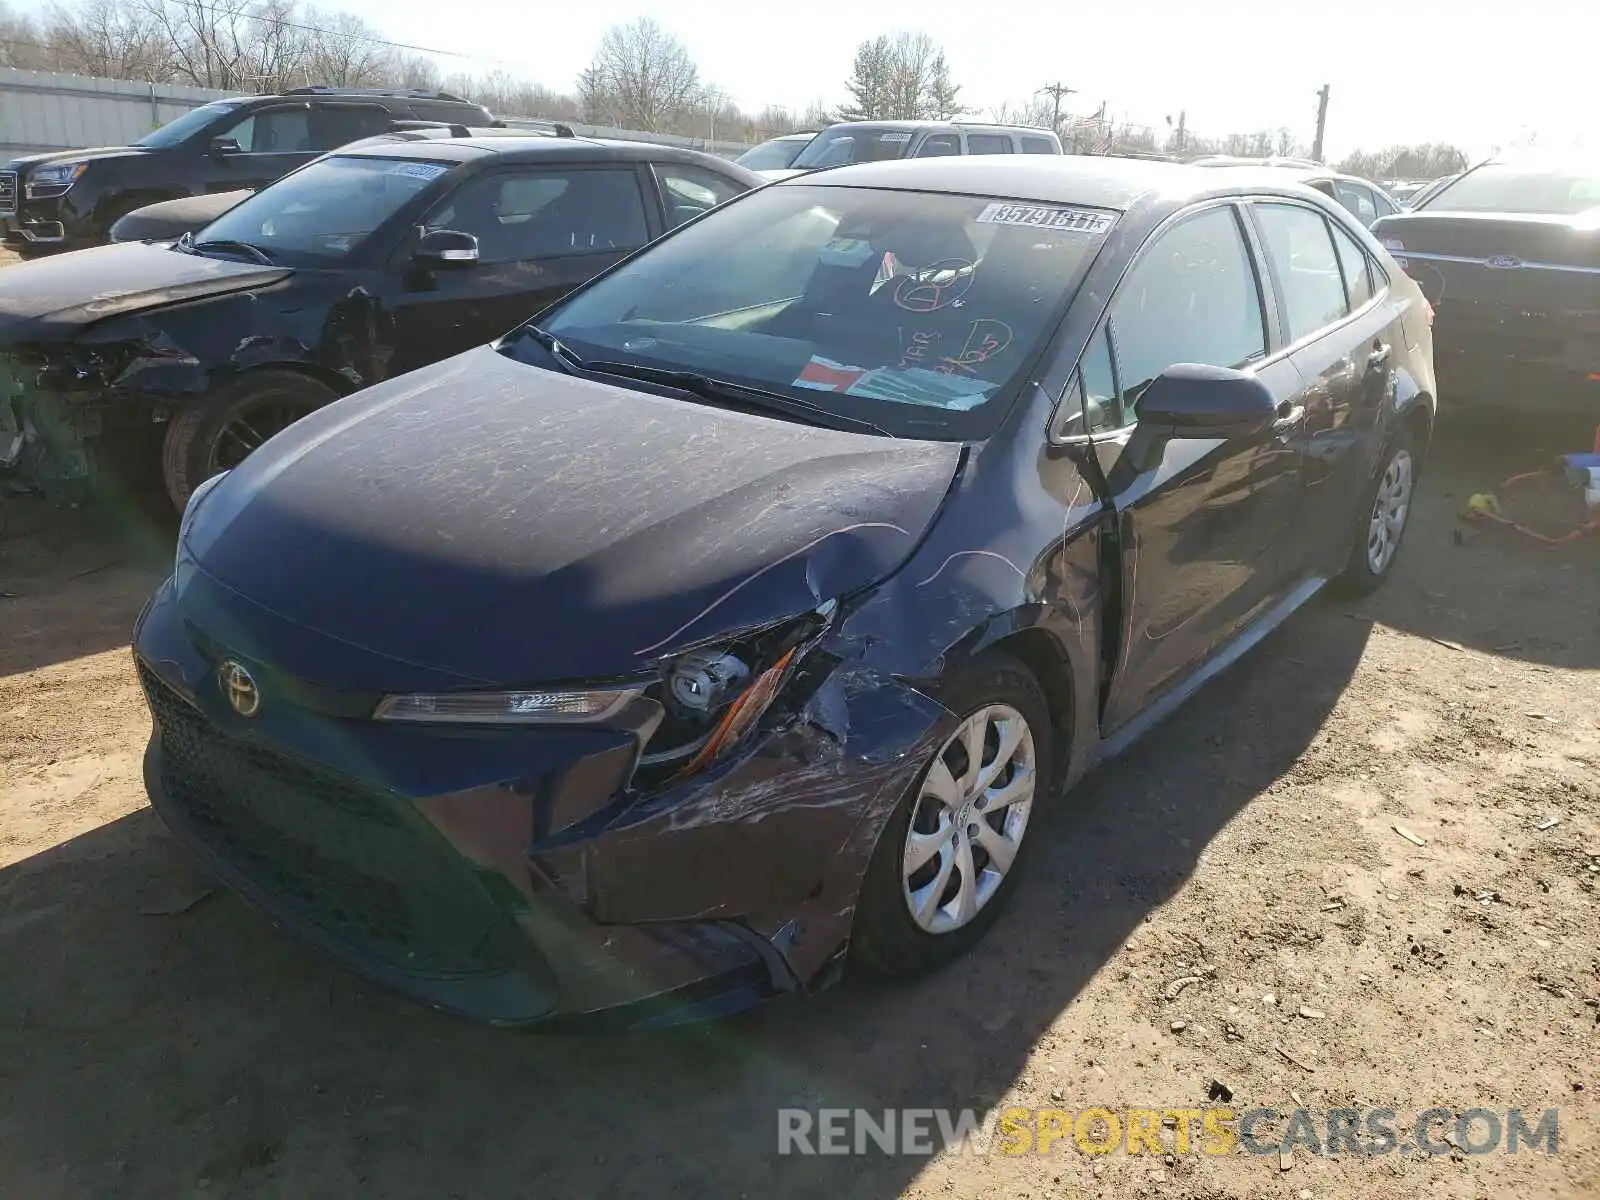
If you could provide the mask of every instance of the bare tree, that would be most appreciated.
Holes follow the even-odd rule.
[[[165,81],[172,75],[172,53],[168,41],[148,12],[119,4],[114,0],[87,0],[71,9],[56,4],[45,13],[42,35],[50,48],[53,69],[102,78]]]
[[[997,123],[1035,126],[1048,129],[1052,126],[1054,111],[1051,101],[1043,96],[1035,96],[1020,104],[1005,102],[989,110],[990,118]]]
[[[344,87],[358,87],[397,83],[401,65],[392,50],[380,41],[377,30],[355,15],[345,12],[321,12],[309,9],[303,23],[308,26],[303,69],[304,76],[314,84]]]
[[[1395,145],[1376,152],[1356,151],[1339,163],[1339,171],[1372,179],[1425,179],[1438,178],[1464,170],[1468,163],[1466,154],[1459,147],[1446,143],[1424,143],[1415,145]]]
[[[663,130],[672,119],[692,110],[702,92],[698,70],[683,44],[647,16],[612,27],[605,32],[589,67],[580,74],[579,95],[586,117],[595,123],[616,125],[646,131]]]
[[[942,49],[925,33],[899,31],[863,41],[856,50],[852,76],[845,85],[851,97],[840,113],[841,119],[948,119],[964,111],[957,99],[960,88],[953,81]]]
[[[21,69],[70,69],[56,65],[49,39],[28,16],[16,14],[7,4],[0,3],[0,66]]]

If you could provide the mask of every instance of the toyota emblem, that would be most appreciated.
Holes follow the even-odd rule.
[[[261,705],[261,695],[255,679],[243,665],[234,660],[226,660],[219,666],[218,673],[224,694],[231,708],[241,717],[252,718],[259,712]]]

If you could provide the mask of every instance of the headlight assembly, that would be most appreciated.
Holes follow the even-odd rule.
[[[67,162],[47,165],[36,169],[28,174],[26,182],[26,195],[28,199],[50,198],[65,194],[85,171],[88,165],[83,162]]]
[[[639,762],[639,782],[645,787],[691,777],[730,751],[761,720],[800,669],[800,662],[828,626],[837,605],[831,601],[815,611],[730,642],[685,651],[663,664],[663,678],[645,694],[662,705],[663,719],[653,730]]]

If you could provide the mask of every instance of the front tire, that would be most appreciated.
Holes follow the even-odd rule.
[[[1344,570],[1333,582],[1336,592],[1349,597],[1358,598],[1374,592],[1389,575],[1397,558],[1400,545],[1412,513],[1420,464],[1415,439],[1408,429],[1400,427],[1386,449],[1381,470],[1368,490]]]
[[[163,446],[163,473],[169,497],[181,512],[194,488],[210,477],[237,465],[265,440],[307,414],[339,398],[336,390],[313,378],[292,370],[269,369],[253,372],[212,393],[191,400],[174,417],[168,427]]]
[[[920,975],[957,957],[978,941],[997,918],[1018,881],[1028,845],[1025,837],[1034,809],[1052,777],[1052,723],[1044,693],[1032,673],[1011,657],[997,654],[978,661],[942,688],[940,700],[962,720],[887,821],[863,882],[851,943],[854,958],[876,973],[898,976]]]

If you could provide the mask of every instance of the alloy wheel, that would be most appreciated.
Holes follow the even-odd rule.
[[[1378,488],[1369,522],[1367,545],[1367,564],[1373,575],[1382,575],[1394,557],[1408,517],[1412,496],[1414,474],[1412,457],[1408,450],[1400,449],[1390,458]]]
[[[237,467],[251,453],[267,440],[313,410],[317,405],[301,401],[264,397],[258,402],[247,406],[230,417],[218,432],[211,445],[207,470],[207,476]]]
[[[966,927],[993,896],[1013,864],[1027,826],[1037,787],[1036,755],[1032,730],[1022,714],[1008,705],[994,703],[968,716],[941,748],[921,786],[908,827],[902,862],[902,891],[912,919],[922,930],[936,935]]]

